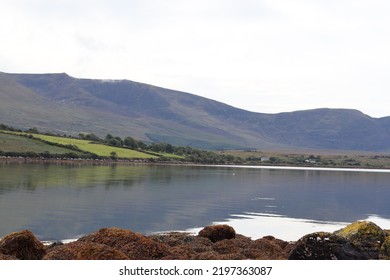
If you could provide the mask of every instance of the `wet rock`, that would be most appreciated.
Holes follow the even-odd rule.
[[[160,259],[169,254],[168,246],[162,243],[153,240],[138,233],[135,233],[129,230],[122,229],[116,228],[104,228],[96,232],[86,236],[79,239],[79,241],[86,242],[92,242],[109,246],[118,250],[122,252],[129,258],[135,260],[147,260]]]
[[[361,253],[359,249],[351,243],[347,241],[344,237],[325,232],[318,232],[306,235],[300,239],[296,242],[287,259],[296,260],[348,260],[367,259],[365,255]]]
[[[386,233],[378,226],[375,223],[366,221],[357,221],[333,233],[346,239],[360,249],[367,259],[378,259],[381,247],[382,244],[385,238]]]
[[[381,246],[379,257],[379,259],[388,260],[390,260],[390,236],[387,236]]]
[[[33,233],[27,230],[22,230],[24,231],[15,232],[5,236],[1,239],[0,244],[0,253],[16,257],[17,259],[26,260],[40,260],[45,255],[46,251],[44,246],[33,234]]]
[[[208,226],[202,229],[198,234],[198,236],[210,239],[213,242],[221,241],[222,240],[235,238],[236,234],[235,230],[231,226],[225,225],[215,225],[211,226]]]
[[[123,253],[113,248],[106,245],[90,242],[84,242],[76,241],[67,244],[55,246],[48,250],[48,252],[43,259],[46,260],[128,260],[129,258]]]

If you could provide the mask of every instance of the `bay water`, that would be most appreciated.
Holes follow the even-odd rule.
[[[270,235],[286,240],[296,240],[305,234],[317,231],[334,231],[353,221],[360,220],[371,220],[383,228],[390,229],[390,170],[363,170],[269,167],[154,165],[115,164],[111,165],[73,164],[2,164],[0,166],[0,237],[17,230],[30,229],[40,240],[49,241],[73,239],[105,227],[119,227],[146,234],[169,231],[187,231],[195,233],[204,226],[221,223],[232,225],[238,233],[255,238]]]

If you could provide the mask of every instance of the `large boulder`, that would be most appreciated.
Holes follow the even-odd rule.
[[[213,242],[221,241],[222,240],[235,238],[236,234],[234,228],[228,225],[214,225],[212,226],[208,226],[202,229],[198,234],[198,236],[210,239]]]
[[[382,243],[384,242],[386,233],[378,226],[375,223],[367,221],[357,221],[333,233],[336,235],[342,237],[346,239],[360,249],[361,252],[365,255],[367,259],[378,259]]]
[[[380,259],[386,260],[390,260],[390,236],[387,236],[381,246],[379,258]]]
[[[323,232],[316,232],[304,236],[296,242],[287,259],[294,260],[347,260],[368,259],[365,255],[361,253],[359,249],[350,242],[343,237],[331,233]]]
[[[43,259],[46,260],[128,260],[129,258],[123,253],[113,248],[106,245],[96,243],[88,242],[81,242],[77,241],[66,244],[53,247],[47,251],[48,252]]]
[[[84,242],[92,242],[109,246],[118,250],[122,252],[129,258],[135,260],[147,260],[160,259],[169,254],[169,247],[163,243],[157,242],[153,240],[138,233],[135,233],[129,230],[122,229],[116,228],[103,228],[98,231],[83,237],[78,240]]]
[[[7,235],[1,239],[0,244],[0,253],[16,257],[17,259],[26,260],[40,260],[45,255],[46,251],[44,245],[35,237],[33,233],[27,230],[22,230],[24,231],[15,232]]]

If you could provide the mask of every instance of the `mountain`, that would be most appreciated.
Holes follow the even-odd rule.
[[[382,118],[373,118],[355,110],[339,109],[318,109],[275,114],[267,114],[251,112],[233,107],[216,101],[191,94],[127,80],[98,80],[73,78],[64,73],[58,74],[14,74],[0,73],[0,123],[24,129],[36,126],[39,130],[66,134],[93,133],[103,137],[108,133],[121,136],[128,136],[145,141],[167,142],[175,145],[199,147],[209,149],[261,149],[265,150],[276,149],[328,149],[374,151],[390,151],[390,117]]]

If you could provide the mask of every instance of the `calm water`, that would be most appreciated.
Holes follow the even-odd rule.
[[[390,229],[390,172],[362,172],[315,170],[223,167],[212,167],[121,165],[114,166],[14,164],[0,164],[0,236],[22,229],[30,229],[42,240],[59,240],[73,238],[106,227],[121,227],[144,233],[177,230],[196,230],[212,223],[228,223],[235,227],[237,232],[257,238],[269,234],[288,240],[295,240],[307,233],[320,230],[332,231],[341,228],[345,223],[367,219],[372,220],[382,227]]]

